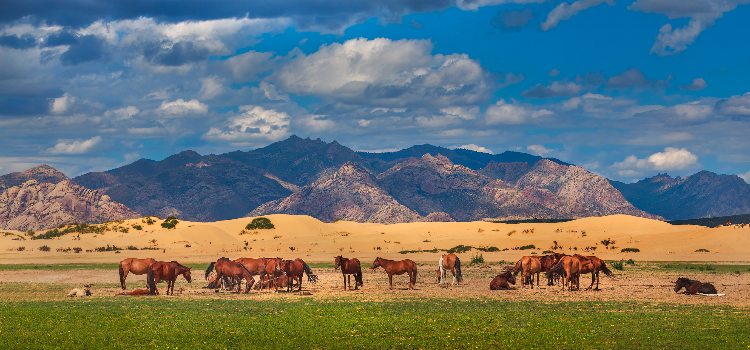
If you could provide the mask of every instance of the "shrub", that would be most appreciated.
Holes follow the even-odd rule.
[[[631,258],[632,259],[628,259],[627,261],[624,262],[628,265],[632,265],[633,266],[635,265],[635,261]]]
[[[109,244],[105,247],[99,247],[95,248],[95,251],[99,252],[112,251],[118,251],[123,249],[113,245],[111,247]]]
[[[473,247],[471,248],[476,249],[485,252],[495,252],[500,251],[500,249],[494,246],[490,246],[492,247]]]
[[[38,247],[38,250],[45,252],[48,252],[52,249],[49,246],[45,245]]]
[[[35,231],[31,230],[28,230],[24,232],[25,235],[31,237],[32,237],[36,234]]]
[[[79,247],[74,247],[73,249],[74,253],[80,253],[83,249]]]
[[[510,236],[516,232],[516,230],[513,230],[509,232],[508,231],[507,236]]]
[[[175,227],[175,225],[173,223],[169,222],[163,222],[162,224],[161,222],[161,227],[168,229],[171,229]]]
[[[449,249],[449,250],[446,252],[455,254],[458,253],[462,253],[470,251],[472,248],[471,246],[459,245]]]
[[[479,254],[472,256],[470,263],[470,265],[479,264],[484,264],[485,262],[485,261],[482,254],[481,253],[477,253]]]
[[[15,250],[20,252],[25,250],[25,246],[20,246],[15,249]]]
[[[702,249],[698,249],[694,251],[696,252],[709,252],[709,250],[701,248]]]
[[[186,249],[187,248],[190,248],[192,246],[189,244],[185,244]]]
[[[522,247],[517,247],[516,250],[523,250],[532,249],[536,249],[535,245],[531,244],[530,245],[520,246]]]
[[[621,249],[621,252],[639,252],[641,251],[637,248],[625,248]]]
[[[136,225],[131,226],[135,229],[138,230],[142,230],[142,226],[140,225],[134,224]]]
[[[245,229],[247,230],[264,229],[274,229],[275,227],[269,219],[264,217],[259,217],[254,219],[253,219],[250,224],[247,225]]]
[[[126,248],[128,250],[137,250],[139,249],[135,246],[131,245]]]
[[[611,264],[612,267],[617,270],[624,270],[624,260],[619,260],[621,261],[612,261]]]

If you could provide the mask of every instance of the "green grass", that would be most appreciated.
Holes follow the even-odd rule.
[[[697,272],[695,271],[703,272],[726,273],[734,273],[738,271],[746,273],[750,271],[750,265],[731,265],[697,262],[671,262],[667,263],[660,263],[659,265],[662,269],[674,271]]]
[[[258,301],[245,299],[228,300],[222,299],[187,300],[180,297],[107,297],[43,302],[0,302],[0,347],[19,349],[64,348],[78,349],[185,348],[236,348],[249,349],[264,348],[386,349],[419,348],[430,349],[447,347],[464,348],[572,348],[576,349],[605,348],[747,348],[750,340],[745,334],[750,317],[746,311],[724,306],[703,306],[629,302],[546,302],[485,300],[403,300],[372,302],[349,299],[311,299]]]
[[[64,264],[0,264],[0,271],[9,271],[28,270],[32,269],[37,270],[51,270],[55,271],[72,270],[76,270],[80,269],[84,270],[107,269],[112,269],[117,270],[119,265],[118,263],[68,263]],[[208,264],[205,265],[207,268]]]

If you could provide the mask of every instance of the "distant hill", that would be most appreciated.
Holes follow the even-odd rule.
[[[744,214],[742,215],[737,215],[707,218],[667,221],[671,224],[676,225],[696,225],[710,227],[717,227],[728,223],[735,224],[750,224],[750,214]]]
[[[0,176],[0,192],[11,187],[18,186],[30,180],[34,180],[40,183],[47,183],[56,184],[69,178],[61,172],[46,164],[40,165],[22,172],[16,172]]]
[[[717,217],[750,213],[750,186],[742,179],[735,175],[721,175],[707,171],[702,171],[683,179],[679,177],[673,178],[665,173],[630,184],[614,181],[610,181],[614,187],[620,191],[626,199],[639,209],[662,216],[669,220],[680,220]]]

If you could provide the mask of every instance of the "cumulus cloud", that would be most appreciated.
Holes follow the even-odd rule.
[[[551,71],[547,73],[549,76],[554,77],[558,76],[561,72],[557,69],[552,69]]]
[[[723,99],[717,102],[715,106],[717,111],[723,115],[740,116],[750,116],[750,93],[747,93],[741,96],[733,96],[728,99]]]
[[[56,114],[60,114],[64,113],[68,111],[70,105],[75,101],[75,97],[71,97],[66,93],[61,97],[54,99],[52,105],[51,111]]]
[[[209,131],[202,136],[203,139],[211,141],[228,142],[241,142],[261,140],[276,141],[281,139],[289,135],[289,126],[291,117],[287,113],[261,107],[249,105],[240,107],[241,114],[231,118],[221,126],[217,127],[211,127]]]
[[[633,155],[626,157],[624,161],[620,162],[615,162],[613,166],[615,169],[619,169],[618,173],[622,176],[632,176],[644,171],[666,171],[681,170],[697,164],[698,157],[684,148],[679,149],[672,147],[667,147],[664,151],[655,153],[646,158],[640,159]]]
[[[543,156],[548,153],[550,153],[554,151],[554,149],[549,149],[545,147],[542,145],[529,145],[528,147],[527,145],[527,150],[532,152],[538,155],[539,156]]]
[[[275,73],[271,79],[287,91],[302,94],[313,94],[327,96],[347,103],[385,107],[424,106],[440,106],[472,104],[488,98],[491,90],[489,73],[476,61],[465,55],[431,55],[432,45],[428,40],[393,40],[381,38],[370,40],[360,38],[346,41],[342,44],[336,43],[321,47],[317,52],[309,55],[300,54]]]
[[[688,125],[693,125],[705,123],[711,120],[714,116],[714,104],[707,101],[696,101],[688,103],[675,105],[647,111],[637,116],[654,121],[662,122],[669,126]]]
[[[116,120],[124,120],[129,119],[133,116],[139,113],[141,111],[137,107],[133,106],[128,106],[128,107],[112,110],[106,111],[104,115],[109,118]]]
[[[492,105],[485,111],[485,117],[487,125],[502,124],[529,124],[534,122],[534,120],[543,116],[555,114],[551,111],[546,109],[540,109],[538,110],[531,107],[524,106],[517,103],[509,104],[502,99],[494,105]]]
[[[521,95],[525,97],[543,99],[541,98],[562,97],[570,97],[577,96],[584,87],[580,84],[574,82],[562,83],[555,81],[549,86],[542,86],[540,83],[533,87],[522,92]]]
[[[81,141],[81,140],[72,141],[58,140],[58,142],[55,146],[50,148],[43,152],[44,154],[51,155],[66,154],[64,155],[82,154],[89,153],[97,145],[101,142],[102,138],[100,136],[96,136],[90,139]]]
[[[476,118],[480,113],[479,108],[477,107],[447,107],[440,110],[441,112],[446,114],[451,115],[467,120],[472,120]]]
[[[610,6],[614,6],[615,2],[612,0],[579,0],[570,4],[566,2],[560,4],[548,14],[546,21],[542,22],[540,26],[543,31],[547,31],[552,28],[556,27],[560,21],[569,19],[580,12],[589,8],[597,6],[603,3],[606,3]]]
[[[704,79],[700,78],[695,78],[690,85],[682,85],[678,87],[682,90],[697,91],[705,89],[708,86]]]
[[[650,84],[649,80],[647,80],[644,73],[640,70],[636,68],[632,67],[631,68],[619,74],[613,76],[608,79],[605,84],[610,87],[621,87],[642,86]]]
[[[743,174],[738,174],[738,176],[744,180],[745,180],[746,183],[750,184],[750,171],[747,172]]]
[[[467,145],[463,145],[456,148],[461,149],[465,149],[483,153],[494,154],[491,150],[485,147],[479,146],[475,144],[469,144]]]
[[[532,8],[527,8],[522,11],[506,10],[499,12],[493,20],[491,24],[505,32],[517,32],[524,28],[530,20],[534,18],[534,14]]]
[[[195,99],[185,101],[182,99],[178,99],[172,102],[163,101],[157,110],[162,116],[173,117],[178,117],[189,116],[199,114],[205,114],[208,110],[208,105],[202,103]]]
[[[660,56],[676,55],[685,50],[688,45],[692,44],[700,33],[715,24],[715,20],[722,17],[724,13],[734,10],[738,5],[748,3],[749,0],[638,0],[628,7],[629,10],[668,15],[668,19],[690,18],[686,26],[679,28],[674,28],[668,23],[661,27],[650,53]]]

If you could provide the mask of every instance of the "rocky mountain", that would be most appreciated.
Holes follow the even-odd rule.
[[[750,213],[750,185],[736,175],[721,175],[707,171],[702,171],[683,179],[678,176],[673,178],[665,173],[630,184],[615,181],[611,181],[612,185],[620,191],[627,200],[640,209],[662,216],[669,220],[680,220],[746,214]]]
[[[277,181],[264,175],[265,171],[250,167],[240,162],[214,155],[202,156],[195,152],[187,151],[158,162],[147,160],[140,160],[130,165],[106,172],[85,174],[73,180],[84,186],[101,189],[114,200],[122,203],[144,216],[151,215],[166,217],[173,215],[183,219],[197,221],[214,221],[238,218],[243,216],[263,203],[287,196],[292,192]]]
[[[59,224],[76,222],[97,223],[121,219],[138,218],[139,214],[131,210],[124,205],[111,200],[109,196],[105,195],[100,191],[87,189],[66,179],[57,183],[41,183],[32,179],[20,185],[5,189],[0,195],[0,229],[23,230],[42,230],[56,228]]]
[[[56,184],[69,178],[61,172],[48,165],[44,164],[25,171],[12,173],[6,175],[0,176],[0,191],[3,191],[8,188],[20,185],[30,180],[35,180],[40,183],[49,183]]]
[[[328,172],[314,182],[285,198],[266,203],[251,212],[248,216],[258,216],[272,214],[310,215],[324,222],[332,222],[340,219],[361,222],[372,222],[388,224],[392,223],[422,221],[420,215],[396,201],[388,192],[378,186],[373,174],[365,167],[358,163],[348,162],[335,171]],[[439,214],[435,214],[430,220],[435,220]]]

